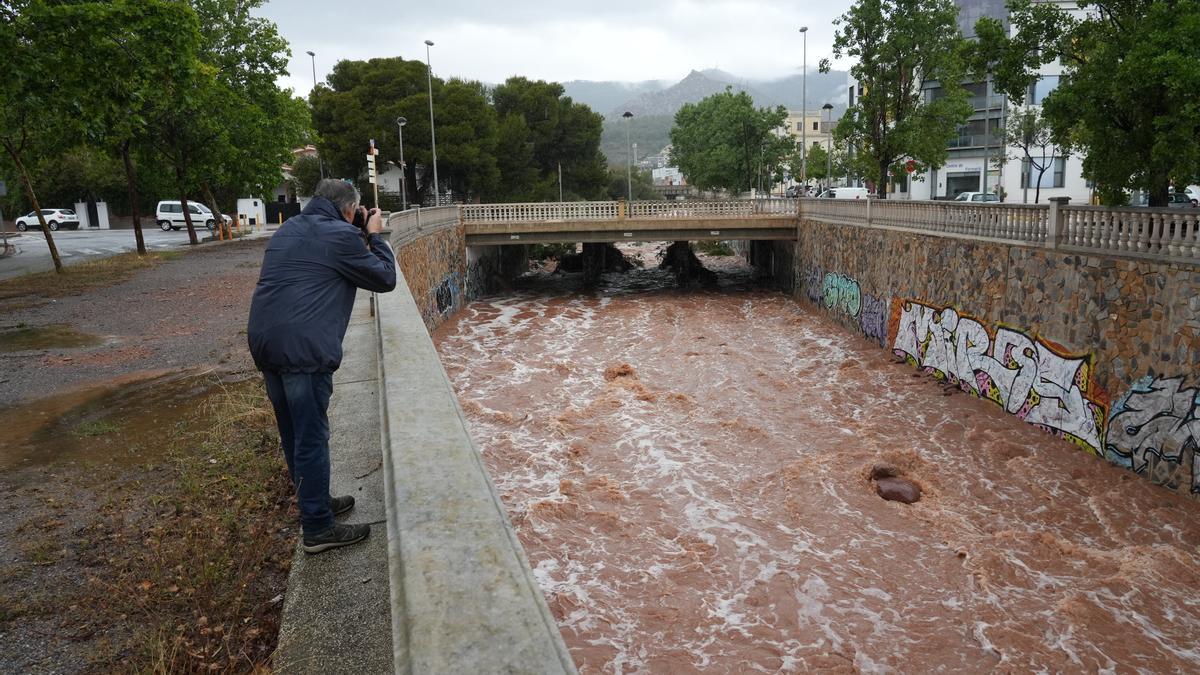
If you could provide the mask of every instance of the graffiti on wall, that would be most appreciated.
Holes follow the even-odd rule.
[[[861,309],[859,321],[862,332],[868,337],[876,341],[882,346],[886,346],[888,325],[890,314],[890,309],[888,300],[864,293],[862,296]]]
[[[1200,493],[1200,466],[1195,459],[1200,447],[1200,392],[1195,388],[1184,388],[1182,378],[1162,378],[1147,376],[1139,381],[1113,405],[1105,448],[1105,457],[1112,462],[1146,476],[1155,482],[1174,489],[1189,487],[1191,492]]]
[[[827,273],[823,279],[822,293],[823,303],[826,308],[834,310],[852,317],[858,317],[861,309],[861,292],[858,282],[851,278],[836,273]]]
[[[1093,364],[1091,355],[1070,355],[1050,344],[1019,331],[1001,327],[992,334],[979,320],[959,314],[954,308],[936,308],[914,301],[897,299],[894,308],[895,334],[892,351],[918,366],[978,396],[991,400],[1025,421],[1062,436],[1098,456],[1104,451],[1102,440],[1106,414],[1103,398],[1092,381]]]
[[[882,346],[886,346],[888,325],[891,312],[890,298],[878,297],[862,291],[858,281],[844,275],[833,273],[826,273],[819,267],[814,266],[801,276],[805,294],[813,303],[855,319],[864,335],[877,342]]]

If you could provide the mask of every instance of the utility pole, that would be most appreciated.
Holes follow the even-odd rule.
[[[402,130],[407,121],[405,117],[401,116],[396,119],[398,130],[399,149],[400,159],[401,180],[402,210],[407,210],[406,164],[404,159],[403,138]]]
[[[807,196],[807,144],[806,140],[807,118],[806,114],[807,108],[806,82],[807,68],[807,34],[808,28],[805,26],[799,29],[803,39],[802,94],[801,124],[802,148],[802,163],[800,175],[801,181],[805,188],[805,196]]]
[[[628,201],[632,203],[632,151],[630,141],[630,121],[633,115],[630,111],[625,111],[622,116],[626,119],[627,150],[627,175]]]
[[[558,200],[561,204],[563,201],[563,192],[562,173],[561,162],[558,162],[557,168],[558,168]]]
[[[313,93],[315,94],[317,84],[317,80],[315,68],[315,52],[310,50],[306,52],[310,57],[312,62],[312,71],[314,84],[313,89]],[[325,174],[323,165],[323,161],[318,151],[318,160],[321,179],[325,179]]]
[[[434,120],[434,112],[432,88],[432,74],[430,54],[430,48],[435,44],[430,40],[424,40],[427,47],[427,69],[428,85],[429,103],[431,126],[431,142],[434,184],[434,191],[435,195],[434,206],[440,205],[440,192],[438,180],[435,125]]]

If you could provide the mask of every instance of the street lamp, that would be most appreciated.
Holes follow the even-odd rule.
[[[798,29],[803,38],[802,94],[801,126],[802,136],[802,160],[801,175],[802,183],[805,187],[805,193],[807,197],[807,150],[806,135],[807,121],[806,112],[807,108],[806,85],[807,63],[807,34],[808,28],[805,26]]]
[[[432,73],[430,55],[430,48],[435,44],[430,40],[423,41],[427,47],[427,71],[431,128],[431,142],[433,165],[434,188],[435,198],[435,206],[440,205],[440,193],[438,181],[437,165],[436,142],[432,86]]]
[[[625,111],[622,116],[626,121],[627,149],[627,175],[628,201],[632,203],[632,151],[630,141],[630,121],[634,114],[629,111]]]
[[[398,130],[398,134],[400,154],[400,163],[402,192],[402,211],[407,209],[407,204],[406,199],[407,195],[406,180],[406,167],[404,159],[403,140],[402,128],[406,125],[407,121],[405,117],[401,116],[396,118]]]
[[[314,95],[317,84],[317,79],[315,69],[315,52],[313,51],[309,50],[305,52],[310,56],[312,64],[312,71],[314,84],[313,89]],[[323,161],[318,154],[318,159],[320,175],[323,180],[325,177],[323,166]]]
[[[832,184],[832,136],[831,125],[833,105],[828,102],[821,108],[826,111],[828,119],[825,131],[827,135],[827,190]]]

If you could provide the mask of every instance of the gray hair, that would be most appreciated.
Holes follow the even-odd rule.
[[[351,184],[338,179],[327,178],[320,181],[313,192],[313,197],[322,197],[332,202],[340,211],[353,210],[360,202],[360,194],[357,188]]]

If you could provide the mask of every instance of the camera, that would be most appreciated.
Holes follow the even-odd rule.
[[[368,221],[370,216],[370,212],[365,207],[359,206],[356,211],[352,223],[353,225],[361,230],[366,231]]]

